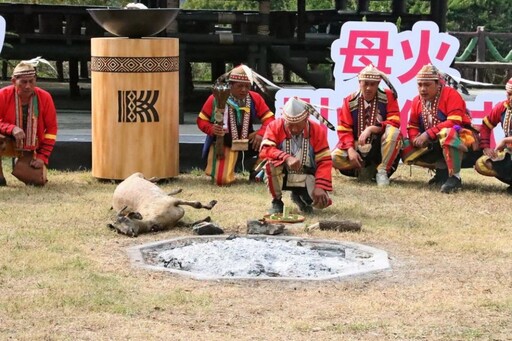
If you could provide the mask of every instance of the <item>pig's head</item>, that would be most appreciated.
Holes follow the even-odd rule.
[[[142,217],[140,213],[136,212],[130,212],[124,215],[124,208],[116,217],[115,223],[106,225],[113,230],[115,230],[120,233],[133,237],[137,237],[141,228],[142,221]]]

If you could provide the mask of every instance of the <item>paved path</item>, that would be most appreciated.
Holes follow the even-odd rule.
[[[59,126],[59,131],[57,137],[57,141],[70,142],[91,142],[91,115],[90,111],[76,110],[63,110],[57,109],[58,122]],[[188,143],[201,144],[204,142],[205,136],[197,127],[195,124],[184,124],[179,126],[179,143]],[[185,116],[191,116],[196,115],[191,113]],[[191,120],[193,118],[191,117],[187,121]]]

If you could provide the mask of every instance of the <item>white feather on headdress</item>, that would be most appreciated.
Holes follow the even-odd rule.
[[[41,62],[42,63],[48,65],[56,74],[57,72],[54,67],[50,64],[50,62],[40,56],[39,56],[29,60],[23,60],[17,65],[13,71],[13,76],[20,74],[26,73],[28,71],[35,71],[35,70]]]
[[[283,116],[286,120],[291,121],[299,121],[304,119],[308,114],[313,116],[321,123],[327,126],[331,130],[335,131],[335,127],[315,109],[319,107],[326,108],[322,106],[309,103],[295,96],[296,97],[292,97],[288,100],[283,108]]]
[[[25,61],[21,61],[23,62],[31,65],[35,67],[37,67],[41,62],[49,66],[53,71],[57,72],[55,68],[52,66],[50,62],[40,56],[39,56],[32,59]]]
[[[277,88],[282,89],[281,87],[275,84],[266,78],[259,74],[249,67],[243,64],[238,67],[234,68],[231,70],[218,77],[214,84],[228,82],[232,72],[237,69],[242,68],[249,81],[251,85],[255,84],[258,89],[266,94],[267,89],[264,83]]]

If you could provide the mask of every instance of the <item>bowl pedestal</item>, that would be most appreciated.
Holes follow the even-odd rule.
[[[95,178],[121,180],[136,172],[142,172],[146,177],[169,178],[179,175],[179,40],[175,38],[145,38],[135,39],[115,37],[111,38],[92,38],[91,49],[92,173]]]

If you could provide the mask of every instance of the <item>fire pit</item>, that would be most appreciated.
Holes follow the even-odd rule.
[[[152,243],[129,248],[129,253],[135,265],[154,270],[164,271],[197,279],[208,280],[322,280],[336,279],[390,268],[387,253],[375,248],[350,242],[275,236],[248,236],[239,237],[211,236],[184,237]]]
[[[169,26],[175,19],[179,12],[179,9],[173,8],[143,9],[111,9],[87,9],[92,18],[105,30],[116,36],[132,38],[137,38],[153,36],[159,33]]]

